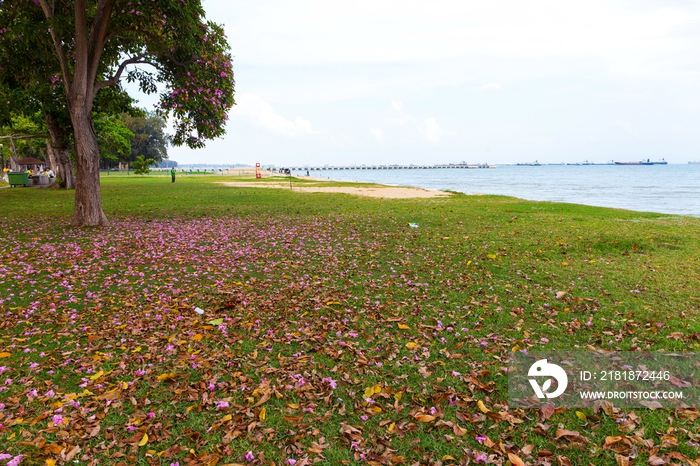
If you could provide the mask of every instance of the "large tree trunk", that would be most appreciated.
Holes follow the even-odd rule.
[[[74,132],[76,161],[77,171],[73,224],[77,226],[102,226],[109,223],[102,209],[99,166],[99,149],[91,118],[90,112],[82,99],[76,99],[69,105]]]
[[[17,172],[22,171],[20,166],[19,166],[17,157],[13,155],[11,155],[9,160],[10,170],[14,172]]]
[[[99,149],[92,122],[91,111],[95,94],[99,89],[94,86],[101,62],[101,55],[108,38],[109,22],[116,0],[98,0],[94,12],[94,18],[89,21],[87,0],[75,0],[72,7],[74,15],[75,29],[72,51],[68,54],[63,40],[55,28],[49,28],[59,66],[60,66],[74,135],[76,166],[76,186],[73,224],[79,226],[100,226],[109,223],[102,209],[99,170]],[[47,0],[34,0],[42,9],[49,23],[54,23],[55,15],[54,3]]]
[[[55,172],[57,172],[57,163],[51,143],[50,139],[45,139],[45,141],[47,153],[49,165],[54,171]]]
[[[17,172],[22,171],[21,168],[18,163],[18,159],[16,147],[13,140],[12,136],[10,136],[10,140],[11,148],[12,155],[10,156],[10,160],[9,162],[11,171]]]
[[[75,186],[75,177],[68,150],[65,131],[57,122],[53,115],[48,113],[44,115],[51,141],[51,145],[47,144],[47,149],[51,157],[51,165],[56,173],[60,188],[65,189],[73,189]]]

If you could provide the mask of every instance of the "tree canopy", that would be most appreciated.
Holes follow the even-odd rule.
[[[93,122],[93,105],[97,94],[112,86],[118,86],[121,79],[137,83],[143,92],[157,93],[156,83],[163,83],[165,91],[160,94],[158,114],[172,119],[175,132],[172,139],[175,145],[185,144],[193,148],[203,147],[206,140],[224,135],[228,111],[234,103],[234,82],[229,47],[222,27],[206,19],[200,0],[155,0],[143,2],[127,0],[45,0],[15,1],[2,0],[0,4],[0,24],[8,25],[0,29],[0,39],[6,52],[0,56],[0,68],[7,79],[9,70],[31,50],[36,65],[29,76],[33,83],[48,91],[54,91],[60,85],[73,129],[77,170],[74,223],[80,225],[99,225],[108,222],[101,208],[99,177],[99,148]]]
[[[131,152],[131,142],[134,135],[126,125],[122,116],[113,114],[102,114],[94,119],[94,126],[100,148],[100,156],[103,161],[117,161],[125,158],[129,156]]]
[[[134,135],[131,139],[131,151],[127,160],[130,162],[135,161],[137,156],[142,155],[147,158],[153,159],[154,163],[159,163],[168,158],[167,147],[170,141],[169,136],[165,133],[166,121],[159,115],[155,112],[151,112],[144,117],[139,117],[125,116],[125,123],[128,128]]]

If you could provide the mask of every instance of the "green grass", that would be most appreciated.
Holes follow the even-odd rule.
[[[534,465],[539,451],[554,464],[616,464],[616,454],[647,464],[650,456],[698,458],[697,413],[639,408],[606,414],[588,409],[558,411],[544,422],[536,411],[508,409],[507,375],[502,371],[512,350],[597,349],[698,351],[700,296],[700,219],[548,202],[531,202],[502,196],[469,196],[415,200],[372,199],[344,194],[294,192],[293,186],[326,186],[339,184],[294,178],[292,190],[225,187],[216,182],[243,178],[222,176],[178,176],[174,185],[164,176],[103,176],[103,206],[113,225],[105,229],[75,229],[69,226],[74,193],[55,190],[4,189],[1,192],[0,352],[10,353],[0,364],[11,369],[1,376],[14,379],[0,395],[6,407],[0,412],[0,453],[26,454],[28,464],[42,464],[61,455],[29,443],[40,435],[50,444],[81,446],[82,454],[105,464],[245,463],[244,455],[252,450],[258,463],[283,465],[288,458],[334,464],[450,464],[488,454],[492,463],[505,465],[508,451]],[[30,389],[77,395],[82,407],[71,407],[63,400],[26,396]],[[47,425],[59,400],[71,422],[60,430]],[[414,415],[435,410],[437,417],[466,429],[465,436],[436,420],[420,423]],[[585,440],[555,439],[557,429],[577,430]],[[511,421],[491,418],[476,403],[481,400],[492,412],[508,411]],[[606,438],[625,434],[633,440],[605,448]],[[365,389],[378,385],[372,407],[363,402]],[[148,442],[139,448],[135,434],[148,433]],[[496,445],[481,444],[474,437],[485,435]],[[198,305],[208,312],[201,318],[192,309]],[[464,378],[469,375],[484,384],[483,389]],[[209,321],[223,318],[224,330]],[[230,406],[215,408],[224,399]],[[331,389],[327,377],[338,383]]]

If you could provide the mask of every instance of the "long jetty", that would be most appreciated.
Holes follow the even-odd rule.
[[[342,166],[332,166],[328,165],[322,166],[296,166],[284,167],[291,170],[300,171],[304,170],[315,171],[342,170],[388,170],[411,169],[471,169],[492,168],[496,168],[496,165],[482,164],[471,164],[463,163],[461,164],[445,164],[423,165],[364,165]]]

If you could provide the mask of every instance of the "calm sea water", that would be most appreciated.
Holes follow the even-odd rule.
[[[311,176],[335,179],[374,182],[383,184],[413,186],[431,189],[450,190],[471,194],[475,193],[507,195],[530,200],[565,202],[651,212],[700,216],[700,165],[679,165],[625,166],[594,165],[590,166],[499,166],[494,169],[428,169],[396,170],[347,170],[313,171]]]

